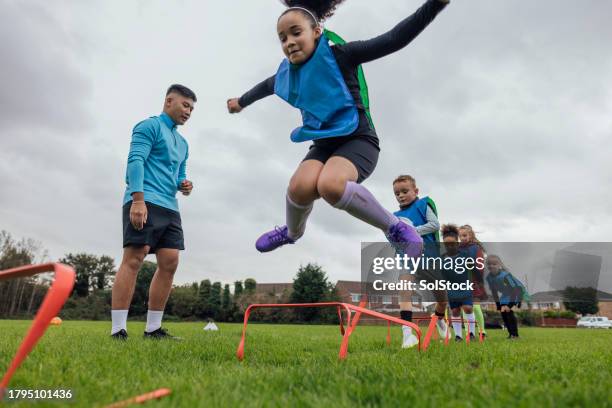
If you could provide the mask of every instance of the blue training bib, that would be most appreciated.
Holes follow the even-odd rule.
[[[359,124],[359,117],[356,104],[343,78],[326,36],[322,35],[314,53],[306,63],[299,65],[293,65],[286,59],[281,63],[275,77],[275,94],[293,106],[301,110],[303,125],[291,131],[291,141],[298,142],[332,137],[347,136],[354,132]]]

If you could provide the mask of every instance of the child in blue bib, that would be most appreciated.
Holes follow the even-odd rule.
[[[256,248],[261,252],[268,252],[286,244],[293,244],[304,235],[307,220],[312,210],[314,201],[321,197],[331,205],[381,230],[391,242],[398,244],[408,256],[419,256],[422,249],[422,240],[416,230],[385,209],[361,183],[372,173],[378,160],[379,150],[378,138],[369,111],[369,99],[361,64],[386,56],[406,46],[426,27],[447,4],[449,0],[429,0],[413,14],[402,21],[390,31],[370,40],[345,43],[338,35],[322,28],[321,22],[333,15],[336,7],[342,0],[283,0],[288,7],[277,20],[277,32],[285,58],[279,66],[276,73],[240,97],[229,99],[227,105],[230,113],[240,113],[245,107],[262,98],[275,94],[301,111],[303,124],[291,132],[290,139],[294,142],[312,141],[309,151],[291,178],[286,195],[286,224],[263,234],[256,242]]]

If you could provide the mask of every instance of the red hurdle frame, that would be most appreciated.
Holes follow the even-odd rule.
[[[242,336],[236,352],[237,359],[241,361],[244,359],[246,335],[248,321],[252,310],[259,308],[271,308],[336,307],[339,318],[340,332],[343,337],[339,352],[339,359],[343,360],[347,357],[349,339],[356,327],[362,314],[382,319],[387,321],[387,344],[391,343],[390,329],[391,323],[408,326],[415,330],[419,342],[418,347],[418,351],[426,351],[431,340],[432,335],[437,336],[436,331],[437,316],[433,315],[430,322],[424,339],[422,339],[422,334],[421,330],[417,324],[364,308],[365,302],[362,301],[359,306],[340,302],[305,303],[287,304],[252,304],[245,311]],[[345,329],[342,316],[343,310],[345,314],[346,329]]]
[[[75,273],[74,269],[66,265],[57,263],[49,263],[38,265],[31,265],[0,271],[0,280],[25,277],[47,272],[55,272],[55,278],[51,286],[47,292],[30,328],[24,338],[0,383],[0,401],[2,400],[4,391],[8,386],[10,380],[14,373],[34,347],[45,332],[50,323],[51,319],[57,315],[70,295],[75,282]]]

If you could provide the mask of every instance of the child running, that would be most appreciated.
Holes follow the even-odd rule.
[[[455,341],[459,342],[463,341],[461,311],[463,311],[465,320],[467,320],[470,340],[475,339],[475,316],[473,312],[473,294],[471,290],[449,290],[447,292],[451,314],[451,318],[454,334],[455,332]],[[459,230],[456,225],[450,224],[442,226],[442,233],[444,245],[446,251],[445,258],[452,258],[456,259],[464,256],[459,245]],[[455,268],[455,270],[444,271],[448,281],[455,283],[469,283],[469,278],[465,272]],[[464,263],[456,262],[457,266]]]
[[[439,235],[440,225],[435,204],[432,199],[426,196],[422,198],[418,197],[419,192],[415,178],[409,175],[401,175],[393,181],[394,194],[401,209],[393,213],[401,219],[407,219],[416,229],[424,241],[424,255],[428,257],[439,257]],[[441,338],[446,338],[447,325],[444,319],[447,305],[446,300],[446,293],[442,291],[432,291],[436,301],[434,314],[438,317],[437,328]],[[402,320],[412,321],[412,291],[404,290],[400,292],[400,316]],[[423,279],[432,282],[442,277],[436,275],[437,271],[425,270],[419,270],[414,274],[400,275],[399,280],[418,280]],[[402,348],[409,348],[418,344],[418,340],[409,326],[402,326]]]
[[[501,313],[504,323],[509,333],[508,339],[519,339],[517,319],[512,309],[514,306],[521,307],[521,300],[528,297],[527,292],[523,284],[511,274],[503,263],[500,257],[496,255],[489,255],[487,258],[487,268],[489,272],[486,279],[498,309]]]
[[[411,42],[436,16],[447,4],[449,0],[429,0],[412,15],[402,21],[390,31],[370,40],[345,43],[335,34],[322,28],[321,22],[333,15],[336,8],[344,0],[285,0],[284,4],[289,7],[280,15],[277,24],[277,33],[285,56],[276,73],[240,97],[229,99],[226,104],[230,113],[237,113],[256,101],[274,93],[301,111],[304,125],[291,132],[291,140],[295,142],[314,141],[290,180],[286,196],[286,225],[277,227],[261,236],[255,244],[259,252],[268,252],[286,244],[293,244],[304,234],[308,217],[312,210],[314,201],[321,197],[331,205],[381,230],[391,242],[396,243],[410,256],[419,256],[422,249],[422,240],[417,231],[383,208],[371,193],[361,184],[375,169],[380,151],[378,138],[369,113],[369,105],[365,83],[360,65],[388,55],[401,49]],[[330,47],[329,40],[336,42]]]
[[[470,278],[474,286],[472,295],[475,300],[473,307],[474,314],[484,337],[486,336],[485,323],[484,316],[479,302],[487,299],[484,283],[484,269],[477,266],[469,271]],[[459,227],[460,250],[464,253],[465,256],[474,259],[484,259],[485,255],[484,249],[482,244],[477,238],[473,229],[470,225],[466,224]]]

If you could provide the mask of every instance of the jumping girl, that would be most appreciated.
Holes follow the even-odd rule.
[[[302,111],[303,125],[291,132],[291,140],[295,142],[313,141],[312,145],[290,180],[286,198],[286,225],[263,234],[256,242],[256,248],[261,252],[271,251],[283,245],[295,243],[304,233],[307,219],[312,210],[314,201],[321,197],[330,204],[383,231],[391,243],[398,243],[408,256],[420,256],[423,241],[417,231],[383,208],[375,198],[361,183],[372,174],[376,166],[380,150],[377,136],[370,116],[366,85],[360,65],[396,52],[411,42],[436,16],[447,4],[449,0],[429,0],[412,15],[402,21],[390,31],[370,40],[345,43],[337,35],[322,28],[321,22],[332,16],[336,8],[344,0],[284,0],[284,4],[289,7],[280,15],[277,24],[277,33],[285,56],[276,73],[240,97],[227,100],[229,113],[238,113],[257,100],[275,94]]]

